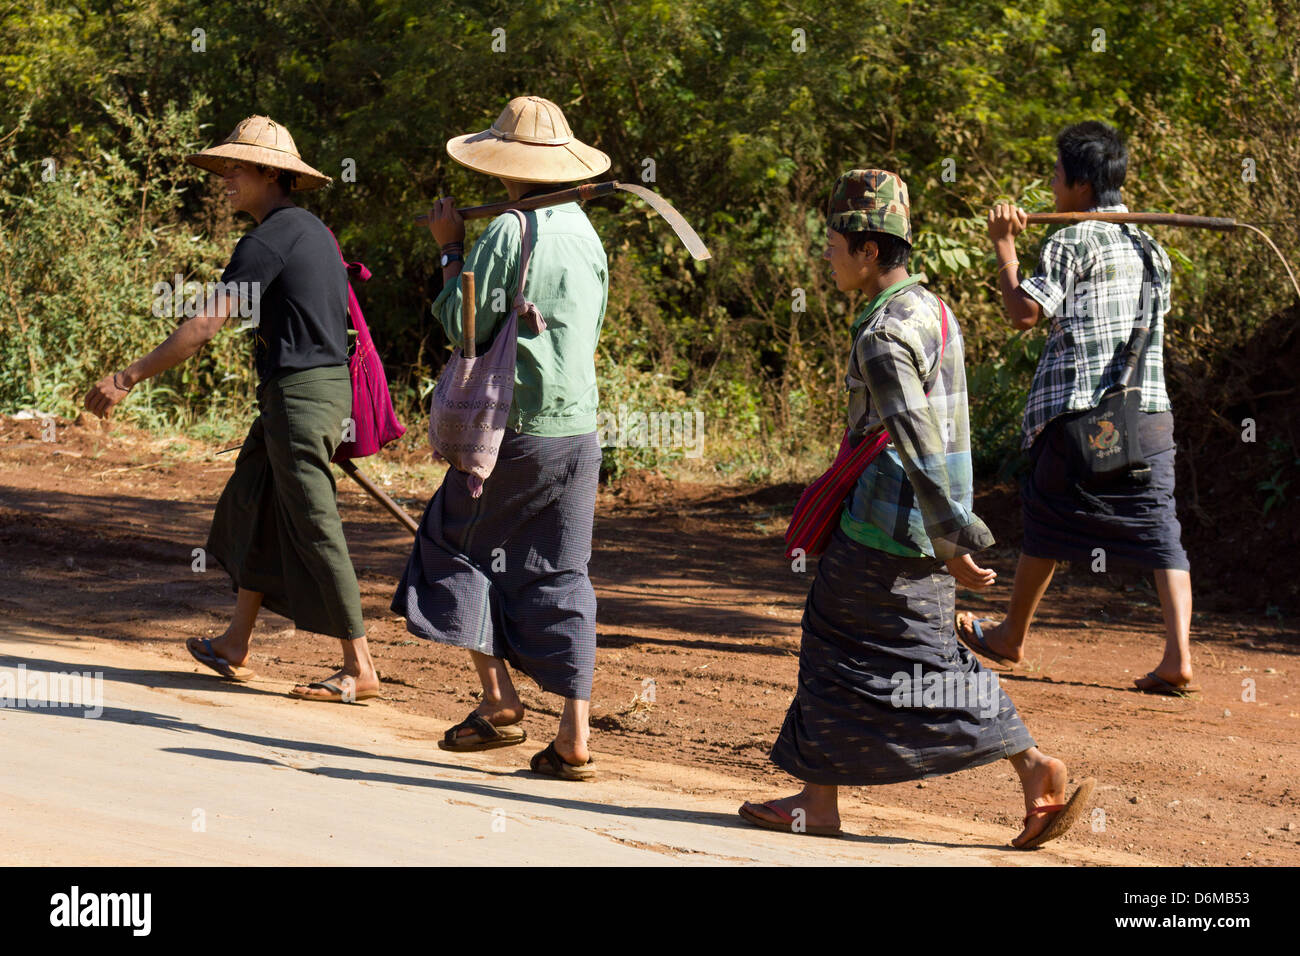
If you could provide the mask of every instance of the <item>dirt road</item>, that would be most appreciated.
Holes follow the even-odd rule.
[[[0,668],[103,670],[108,710],[96,721],[44,709],[0,709],[0,740],[16,758],[0,782],[0,838],[30,861],[55,862],[352,862],[800,862],[1300,864],[1300,703],[1294,689],[1297,643],[1290,621],[1198,613],[1193,629],[1201,695],[1191,701],[1148,697],[1128,689],[1159,658],[1159,613],[1154,594],[1137,579],[1060,573],[1023,666],[1001,677],[1042,748],[1100,782],[1092,821],[1037,855],[1004,851],[1022,812],[1011,768],[1000,762],[947,778],[847,792],[843,815],[850,839],[834,843],[741,829],[733,814],[741,799],[787,793],[793,784],[765,760],[794,686],[801,610],[809,579],[784,562],[777,542],[796,489],[743,490],[639,481],[600,497],[592,573],[600,604],[593,744],[603,779],[588,787],[535,779],[521,772],[532,745],[485,755],[446,755],[433,746],[442,729],[470,709],[475,681],[461,654],[413,640],[387,607],[411,540],[359,491],[341,482],[341,505],[385,694],[380,702],[352,708],[292,701],[281,694],[293,682],[330,673],[338,650],[265,613],[256,631],[253,661],[263,680],[241,689],[201,675],[182,647],[184,637],[219,633],[233,603],[224,572],[194,570],[193,549],[203,544],[213,504],[234,461],[196,443],[162,440],[127,429],[61,428],[56,442],[43,442],[39,423],[0,420]],[[1008,547],[990,556],[1003,581],[986,595],[960,595],[962,606],[993,609],[1006,597],[1014,561],[1015,527],[993,526]],[[557,714],[556,703],[522,680],[529,735],[542,746]],[[397,481],[389,489],[415,513],[430,490]],[[343,829],[352,806],[372,824],[363,841]],[[986,518],[1001,507],[995,495],[976,504]],[[194,810],[204,810],[205,832],[192,831]]]

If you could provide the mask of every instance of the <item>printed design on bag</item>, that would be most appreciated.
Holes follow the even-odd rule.
[[[1098,452],[1098,457],[1107,457],[1120,452],[1120,433],[1112,420],[1104,418],[1095,422],[1096,430],[1088,436],[1089,446]]]

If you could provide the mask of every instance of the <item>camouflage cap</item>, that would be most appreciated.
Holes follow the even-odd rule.
[[[862,170],[848,171],[839,177],[832,192],[827,211],[827,227],[841,232],[874,231],[896,236],[911,244],[910,203],[906,186],[898,175],[888,171],[872,169]]]

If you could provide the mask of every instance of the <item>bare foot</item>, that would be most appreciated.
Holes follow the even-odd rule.
[[[1047,756],[1033,748],[1022,755],[1024,759],[1018,763],[1013,758],[1024,792],[1026,816],[1037,807],[1066,803],[1068,777],[1066,765],[1059,759]],[[1013,846],[1020,847],[1041,833],[1050,824],[1051,814],[1030,815],[1022,831],[1012,842]]]

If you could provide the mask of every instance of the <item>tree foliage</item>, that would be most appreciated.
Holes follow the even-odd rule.
[[[0,406],[68,412],[90,375],[148,347],[165,331],[147,313],[148,288],[177,271],[206,276],[220,269],[238,232],[215,204],[214,186],[180,161],[191,143],[217,141],[245,115],[266,112],[290,128],[305,159],[338,178],[350,159],[357,175],[303,201],[336,230],[349,257],[366,260],[376,278],[362,290],[367,313],[409,417],[449,347],[427,310],[440,285],[431,237],[412,226],[411,215],[447,193],[464,205],[501,198],[500,184],[453,164],[442,147],[449,136],[487,127],[510,97],[530,91],[561,103],[577,135],[612,155],[614,179],[645,183],[669,198],[708,242],[715,258],[695,264],[663,223],[633,201],[600,200],[590,212],[611,256],[613,283],[600,360],[606,407],[682,395],[710,413],[710,435],[735,438],[724,467],[756,475],[825,455],[843,414],[841,386],[849,323],[859,303],[836,293],[823,264],[825,199],[838,172],[863,165],[897,169],[909,183],[917,241],[913,264],[954,307],[967,337],[979,466],[986,471],[1014,465],[1019,410],[1043,333],[1013,334],[1001,315],[982,221],[990,203],[1005,197],[1042,209],[1056,132],[1067,123],[1093,117],[1117,124],[1130,139],[1129,208],[1226,215],[1264,223],[1287,252],[1297,252],[1300,17],[1292,0],[941,2],[865,0],[826,4],[795,0],[532,0],[524,3],[397,0],[154,0],[60,4],[37,0],[0,21],[1,239],[6,266],[0,293]],[[1288,299],[1279,266],[1242,237],[1159,230],[1177,262],[1170,344],[1180,388],[1193,388],[1199,359],[1231,349]],[[225,389],[249,397],[238,344],[165,383],[181,417],[200,412]],[[1038,229],[1020,241],[1025,269],[1044,233]],[[46,156],[61,170],[54,183],[39,176]],[[1257,178],[1242,181],[1248,158]]]

